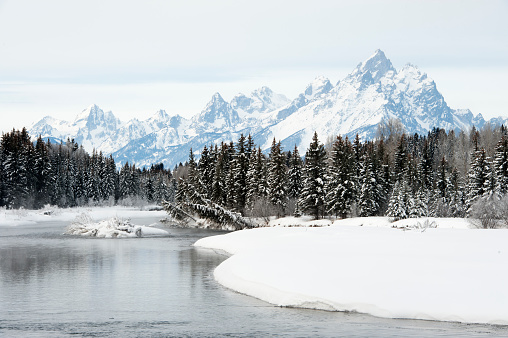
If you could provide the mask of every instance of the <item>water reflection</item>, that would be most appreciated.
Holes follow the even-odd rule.
[[[0,248],[0,272],[2,281],[8,283],[28,282],[30,278],[44,278],[44,275],[52,273],[54,270],[65,271],[77,270],[80,265],[87,264],[87,257],[77,253],[75,251],[65,247],[60,247],[36,245],[20,245],[20,242],[15,244]],[[93,264],[97,264],[101,259],[97,256]]]
[[[198,286],[203,287],[206,289],[211,289],[210,278],[204,278],[211,276],[214,269],[216,267],[227,258],[227,256],[219,255],[210,250],[201,248],[191,247],[193,248],[186,249],[179,252],[179,257],[178,261],[181,275],[182,273],[184,279],[192,281],[190,283],[191,290],[193,290]]]

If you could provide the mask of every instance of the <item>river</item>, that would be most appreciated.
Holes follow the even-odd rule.
[[[330,337],[344,336],[351,337],[508,337],[508,327],[424,321],[383,319],[361,314],[332,312],[276,307],[256,299],[233,292],[216,283],[213,277],[213,269],[228,256],[209,250],[191,247],[193,243],[200,238],[221,233],[210,230],[164,228],[170,232],[170,237],[154,238],[114,239],[86,238],[63,235],[66,223],[49,221],[27,226],[0,227],[0,337],[7,337],[145,337],[215,337],[219,336],[248,337],[278,336],[299,337],[321,336]],[[151,224],[158,221],[154,218],[132,219],[133,224]]]

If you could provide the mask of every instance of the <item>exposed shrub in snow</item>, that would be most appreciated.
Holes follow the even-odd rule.
[[[496,193],[489,196],[479,199],[471,206],[469,216],[470,214],[470,220],[473,225],[478,228],[489,229],[504,227],[508,226],[508,196],[501,198]]]

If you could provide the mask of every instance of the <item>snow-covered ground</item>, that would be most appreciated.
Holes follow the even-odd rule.
[[[390,318],[405,318],[475,323],[508,324],[508,230],[489,230],[471,229],[467,219],[426,219],[404,220],[391,224],[387,218],[359,218],[336,221],[329,226],[296,227],[298,219],[277,220],[278,226],[239,231],[227,234],[201,239],[194,245],[225,251],[233,255],[216,268],[214,274],[217,281],[227,287],[242,293],[256,297],[276,305],[342,311],[352,311]]]
[[[150,211],[150,207],[146,207],[140,210],[140,208],[115,206],[116,207],[85,207],[62,209],[55,207],[47,207],[41,210],[7,210],[4,208],[0,208],[0,226],[14,226],[35,224],[40,222],[55,221],[69,222],[69,224],[75,220],[79,215],[86,214],[96,221],[106,220],[115,217],[125,219],[151,217],[160,217],[160,219],[167,217],[167,213],[163,210],[157,211]]]

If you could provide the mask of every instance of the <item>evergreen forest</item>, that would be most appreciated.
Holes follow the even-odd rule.
[[[317,219],[325,217],[388,216],[394,220],[416,217],[477,217],[487,209],[491,218],[506,217],[508,184],[508,133],[504,126],[496,127],[486,126],[480,130],[474,129],[457,133],[436,128],[426,135],[407,135],[398,121],[391,121],[380,126],[376,140],[362,142],[358,136],[353,140],[339,136],[321,143],[316,132],[303,158],[297,148],[285,150],[274,138],[268,154],[263,153],[250,136],[241,135],[238,141],[202,148],[198,162],[191,148],[185,168],[186,172],[180,177],[174,203],[165,203],[165,207],[172,216],[183,221],[203,217],[220,226],[231,225],[238,229],[250,226],[248,219],[257,218],[310,215]]]
[[[54,144],[39,137],[34,143],[25,129],[3,134],[0,143],[0,206],[12,209],[24,208],[29,209],[39,209],[47,205],[57,206],[62,208],[95,205],[139,205],[140,202],[149,203],[159,202],[163,200],[172,200],[176,187],[176,182],[171,173],[161,165],[155,165],[150,168],[141,170],[127,163],[118,171],[114,159],[93,151],[92,156],[72,140],[68,139],[66,143]]]
[[[489,220],[483,227],[492,227],[491,219],[507,219],[508,201],[508,131],[504,126],[494,127],[487,125],[483,128],[457,133],[436,128],[424,136],[406,134],[398,121],[380,124],[376,140],[363,141],[357,136],[353,140],[340,136],[321,142],[316,133],[302,157],[298,148],[286,149],[274,139],[269,150],[264,153],[251,136],[240,135],[238,141],[211,145],[200,150],[198,161],[190,148],[188,161],[168,171],[160,164],[141,169],[127,163],[118,170],[113,158],[93,151],[91,155],[71,139],[56,145],[39,137],[33,142],[25,129],[3,134],[0,143],[0,206],[12,209],[20,208],[37,209],[50,205],[66,208],[70,207],[96,205],[136,205],[150,203],[162,204],[173,218],[185,222],[206,219],[215,227],[242,229],[253,226],[252,219],[266,219],[277,217],[309,215],[316,219],[327,217],[342,218],[361,216],[388,216],[394,220],[416,217],[481,217],[488,213]]]

